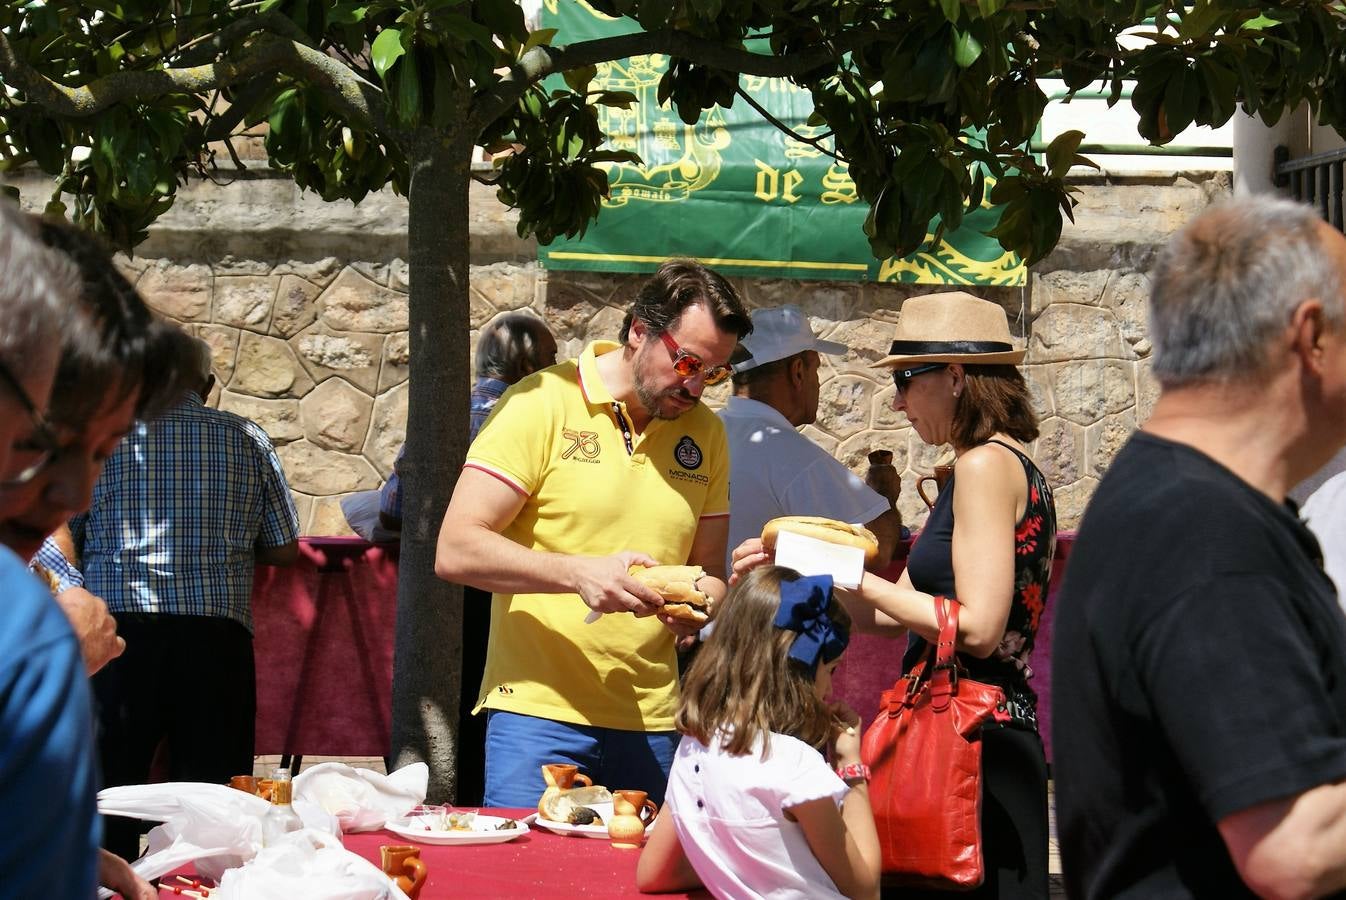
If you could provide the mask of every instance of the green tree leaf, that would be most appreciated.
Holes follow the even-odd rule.
[[[375,39],[370,49],[372,62],[376,71],[380,77],[386,77],[388,71],[407,50],[402,41],[402,33],[400,29],[388,28],[381,31]]]

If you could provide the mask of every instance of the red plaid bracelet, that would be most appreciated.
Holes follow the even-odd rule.
[[[855,782],[868,782],[870,775],[870,768],[866,765],[862,763],[854,763],[843,766],[836,767],[836,773],[842,780],[848,784]]]

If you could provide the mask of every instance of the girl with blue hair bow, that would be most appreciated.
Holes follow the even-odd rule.
[[[637,866],[637,886],[648,893],[706,887],[715,897],[832,898],[877,896],[880,849],[868,796],[867,773],[860,761],[859,717],[845,705],[827,703],[833,673],[848,643],[850,618],[833,596],[830,576],[804,577],[785,567],[763,566],[746,575],[720,606],[714,631],[686,674],[676,723],[682,737],[671,770],[665,803]]]

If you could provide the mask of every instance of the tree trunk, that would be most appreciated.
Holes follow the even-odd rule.
[[[434,574],[435,548],[439,527],[467,449],[469,375],[469,238],[468,195],[472,146],[421,138],[408,150],[412,171],[409,194],[410,342],[409,402],[406,453],[403,465],[404,519],[399,574],[392,707],[392,754],[395,767],[422,760],[431,768],[427,801],[434,803],[453,802],[456,786],[456,752],[462,648],[462,587],[440,581]]]

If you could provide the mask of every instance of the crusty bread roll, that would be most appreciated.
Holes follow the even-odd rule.
[[[648,567],[633,566],[630,571],[633,577],[655,590],[666,601],[661,611],[673,618],[704,626],[709,620],[708,609],[709,597],[695,586],[695,581],[706,574],[700,566],[674,565]]]
[[[782,531],[791,532],[826,542],[855,547],[864,550],[866,562],[872,561],[878,555],[878,541],[876,536],[866,528],[823,517],[807,516],[785,516],[769,520],[763,528],[761,539],[766,549],[774,551],[778,535]]]

